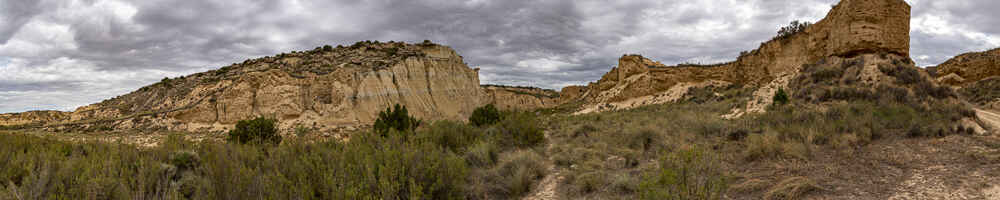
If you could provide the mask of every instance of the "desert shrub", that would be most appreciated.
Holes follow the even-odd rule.
[[[380,112],[378,117],[373,125],[374,131],[384,137],[392,130],[405,133],[414,131],[421,123],[421,121],[409,115],[406,107],[398,104],[391,108],[388,108],[384,111]]]
[[[747,146],[744,155],[746,159],[751,161],[769,158],[782,157],[783,155],[783,150],[782,143],[776,135],[770,134],[755,134],[749,136],[746,140],[746,144]]]
[[[878,66],[879,70],[889,76],[895,77],[898,84],[902,84],[906,85],[915,84],[923,82],[928,82],[928,80],[924,79],[921,75],[919,71],[914,67],[909,67],[902,65],[902,63],[897,64],[893,65],[882,64]],[[893,61],[896,62],[896,60]]]
[[[608,185],[607,174],[601,171],[591,171],[582,173],[573,177],[572,181],[572,185],[575,189],[577,191],[583,194],[587,194],[596,192],[601,190]]]
[[[501,120],[502,116],[499,110],[492,104],[488,104],[486,105],[475,109],[473,113],[469,118],[469,122],[474,125],[477,126],[493,125]]]
[[[634,194],[638,189],[640,180],[634,176],[627,173],[620,173],[612,176],[610,184],[611,189],[615,190],[624,196],[624,194]]]
[[[765,199],[770,200],[800,199],[806,193],[820,189],[816,182],[809,179],[805,177],[791,177],[793,178],[788,178],[780,182],[765,194]]]
[[[182,171],[193,169],[199,165],[201,161],[197,153],[189,150],[179,150],[181,151],[176,151],[172,153],[169,157],[169,163]]]
[[[995,77],[978,81],[968,86],[961,88],[959,92],[961,93],[963,97],[973,103],[984,105],[1000,99],[1000,77]]]
[[[789,25],[779,28],[778,35],[773,39],[784,39],[792,36],[798,33],[803,32],[810,26],[813,24],[810,22],[801,22],[797,20],[794,20],[796,21],[792,21]]]
[[[464,152],[469,146],[474,144],[484,136],[481,130],[464,124],[445,120],[436,122],[418,132],[417,135],[422,140],[433,143],[450,150],[454,152]]]
[[[585,137],[589,137],[590,134],[599,130],[591,124],[584,124],[579,127],[573,131],[572,136],[574,138],[582,136]]]
[[[282,137],[278,132],[276,126],[277,120],[272,118],[263,117],[259,117],[252,120],[242,120],[238,122],[235,128],[228,133],[228,141],[243,144],[272,144],[276,145],[282,142]]]
[[[789,97],[788,95],[783,88],[779,88],[777,92],[775,94],[772,99],[774,105],[778,105],[779,106],[787,104],[789,101]]]
[[[504,162],[499,165],[499,174],[505,177],[503,182],[505,183],[504,188],[508,197],[519,197],[529,192],[533,183],[545,176],[547,172],[543,164],[544,160],[538,153],[530,150],[520,150],[504,155],[503,158]]]
[[[312,128],[307,127],[302,125],[297,125],[294,131],[296,136],[300,137],[304,137],[308,135],[309,133],[313,131]]]
[[[812,79],[814,83],[827,82],[832,82],[840,79],[844,74],[845,69],[840,67],[828,65],[823,65],[819,66],[815,66],[816,70],[809,75],[811,79]]]
[[[950,88],[946,86],[937,86],[930,82],[920,82],[914,87],[914,91],[916,96],[925,98],[927,97],[931,97],[939,99],[954,97],[956,96],[955,92]]]
[[[721,199],[727,188],[727,176],[720,167],[719,161],[712,155],[703,150],[692,148],[669,153],[660,160],[660,168],[645,176],[646,178],[640,183],[639,190],[639,199]]]
[[[490,142],[486,141],[479,141],[471,146],[465,154],[465,159],[467,163],[471,166],[481,167],[494,165],[498,161],[499,151],[498,147],[494,144]]]
[[[907,89],[899,87],[887,85],[881,85],[876,88],[877,93],[881,95],[882,97],[894,102],[906,103],[911,101],[910,93]]]
[[[635,149],[639,149],[644,151],[648,151],[653,148],[654,142],[658,142],[659,138],[659,134],[654,130],[650,128],[644,128],[634,131],[625,136],[628,138],[628,147]]]
[[[333,47],[329,45],[324,45],[322,50],[325,51],[333,51]]]
[[[739,141],[744,139],[749,135],[749,131],[745,129],[736,129],[729,131],[726,136],[727,140],[734,141]]]
[[[816,100],[819,102],[837,101],[841,100],[845,101],[864,100],[873,100],[877,98],[874,93],[869,90],[863,88],[851,87],[831,87],[818,91],[822,91],[821,92]]]
[[[499,144],[509,145],[513,147],[534,147],[544,142],[544,133],[542,127],[537,122],[538,119],[531,113],[516,113],[509,115],[495,126],[486,131],[500,140]]]
[[[119,145],[110,145],[91,142],[70,143],[32,136],[0,134],[0,155],[6,160],[0,163],[0,185],[11,196],[0,196],[0,199],[127,199],[156,199],[175,198],[181,195],[170,189],[171,178],[176,174],[176,167],[160,163],[155,155],[141,151],[131,146]]]

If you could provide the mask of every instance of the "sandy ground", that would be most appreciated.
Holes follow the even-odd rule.
[[[983,127],[985,128],[992,129],[995,134],[999,128],[1000,130],[1000,114],[997,114],[997,111],[978,109],[974,110],[976,111],[977,117],[989,127]]]

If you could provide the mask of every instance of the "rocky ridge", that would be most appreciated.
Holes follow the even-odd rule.
[[[939,83],[960,87],[968,85],[991,77],[1000,76],[1000,48],[981,52],[974,52],[962,54],[951,59],[935,67],[931,70]]]
[[[556,91],[532,87],[520,87],[496,85],[482,85],[483,90],[485,93],[483,101],[497,106],[497,108],[505,110],[532,110],[542,108],[550,108],[559,105],[558,100],[560,96],[559,92]]]
[[[282,130],[290,130],[301,127],[327,132],[351,131],[370,125],[379,112],[397,103],[407,106],[411,114],[426,120],[464,120],[475,108],[491,102],[512,109],[526,109],[551,106],[554,98],[552,94],[534,90],[483,88],[479,86],[478,69],[470,69],[452,48],[427,42],[420,44],[407,44],[399,42],[380,43],[365,41],[350,46],[320,47],[310,51],[294,52],[254,59],[213,70],[172,79],[168,78],[130,93],[90,105],[81,107],[72,112],[52,112],[48,118],[33,120],[0,120],[9,125],[38,123],[49,129],[59,130],[101,127],[111,129],[161,129],[181,131],[224,131],[240,120],[261,116],[276,117]],[[4,115],[29,115],[25,113]]]
[[[67,113],[59,111],[28,111],[30,112],[16,113],[8,113],[0,114],[0,126],[15,126],[33,124],[48,122],[53,121],[59,121],[67,119],[68,117]]]
[[[777,89],[786,87],[790,79],[800,71],[802,65],[812,63],[827,57],[852,57],[864,54],[886,53],[909,57],[909,30],[910,6],[903,0],[844,0],[834,6],[824,19],[796,34],[779,38],[763,43],[758,49],[743,53],[736,61],[713,65],[689,65],[667,66],[637,55],[626,55],[621,58],[618,65],[595,83],[580,87],[572,87],[563,90],[564,98],[560,101],[583,101],[585,106],[580,113],[630,108],[645,105],[675,101],[689,88],[697,86],[736,84],[756,88],[755,97],[745,108],[734,111],[734,117],[743,113],[762,112],[767,105],[771,104],[771,97]]]

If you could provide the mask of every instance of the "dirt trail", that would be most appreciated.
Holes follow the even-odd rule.
[[[560,199],[558,196],[557,190],[559,183],[565,178],[562,173],[555,165],[553,160],[550,155],[545,164],[548,172],[548,174],[532,189],[532,193],[521,199],[524,200],[551,200]],[[546,146],[545,151],[550,153],[553,146],[550,141]],[[550,133],[546,130],[545,135],[546,138],[550,138]]]
[[[983,128],[988,128],[995,132],[999,129],[1000,129],[1000,114],[998,114],[994,111],[979,109],[975,109],[976,113],[980,120],[982,120],[989,127],[985,127]]]

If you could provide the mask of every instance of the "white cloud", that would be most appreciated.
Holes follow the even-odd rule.
[[[553,72],[570,67],[576,67],[582,64],[565,62],[558,58],[538,58],[536,59],[532,59],[520,61],[516,64],[519,67],[536,72]]]

